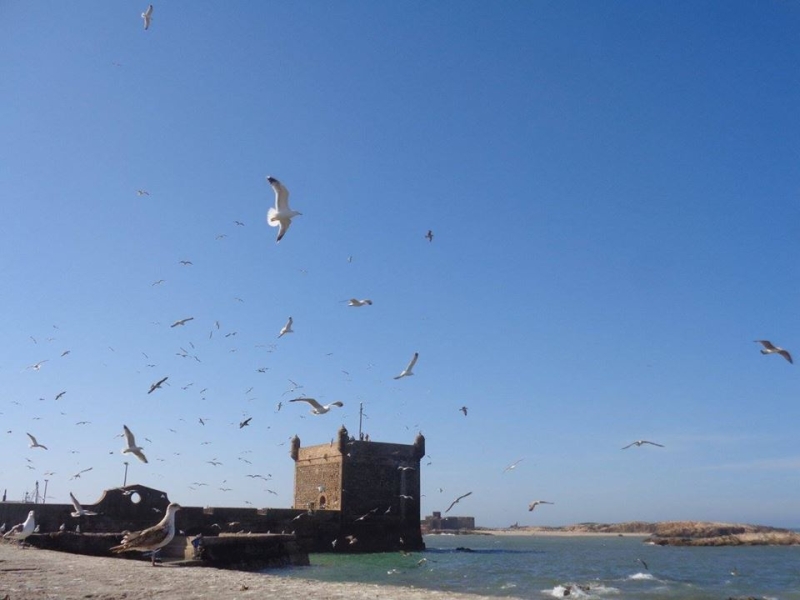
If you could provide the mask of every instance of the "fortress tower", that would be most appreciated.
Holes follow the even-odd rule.
[[[343,425],[330,443],[302,448],[298,437],[292,439],[291,455],[296,464],[295,477],[294,509],[339,511],[341,535],[355,535],[360,541],[361,546],[353,551],[369,551],[379,547],[386,550],[397,549],[414,550],[424,548],[420,530],[420,461],[425,453],[425,439],[420,433],[412,445],[356,440],[350,437]]]

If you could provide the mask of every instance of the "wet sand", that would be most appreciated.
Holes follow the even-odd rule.
[[[201,567],[151,566],[149,561],[87,556],[43,550],[31,547],[21,548],[11,543],[0,543],[0,599],[17,600],[188,600],[197,599],[220,600],[278,598],[298,598],[306,600],[497,600],[484,596],[431,591],[413,588],[353,583],[330,583],[280,576],[280,569],[264,574]]]

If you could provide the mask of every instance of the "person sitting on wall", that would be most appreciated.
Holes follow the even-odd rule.
[[[202,533],[201,533],[191,540],[194,551],[194,559],[202,559],[203,554],[204,550],[203,537]]]

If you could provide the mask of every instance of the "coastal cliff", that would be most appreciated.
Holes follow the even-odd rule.
[[[659,545],[693,546],[776,545],[800,545],[800,533],[791,530],[759,525],[693,521],[681,521],[649,522],[633,521],[620,523],[581,523],[557,527],[520,527],[516,526],[499,531],[536,534],[572,534],[639,535],[646,536],[643,542]]]

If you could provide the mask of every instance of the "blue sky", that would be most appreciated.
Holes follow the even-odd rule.
[[[145,2],[6,2],[0,5],[0,98],[2,219],[0,229],[0,420],[0,484],[15,501],[47,478],[49,501],[66,502],[70,490],[86,505],[123,480],[122,424],[132,428],[151,463],[131,462],[128,480],[156,487],[184,505],[290,506],[294,470],[286,441],[296,433],[306,445],[328,442],[342,423],[357,433],[359,402],[367,415],[363,428],[376,441],[408,443],[422,430],[430,457],[423,460],[423,513],[445,509],[456,496],[473,491],[458,507],[486,526],[564,524],[582,521],[708,519],[796,526],[800,478],[798,371],[779,356],[762,356],[753,340],[766,339],[799,353],[800,91],[800,3],[776,2],[338,2],[157,2],[148,32],[139,17]],[[275,198],[265,176],[281,179],[299,216],[279,245],[264,216]],[[286,401],[300,394],[346,405],[322,417]],[[394,380],[415,351],[421,353],[413,377]],[[666,446],[620,449],[641,437]],[[371,297],[373,306],[350,308],[343,300]],[[556,502],[528,513],[527,503],[537,498]],[[166,375],[170,385],[147,395],[150,384]],[[289,315],[296,333],[276,339]],[[50,450],[27,448],[28,431]],[[246,474],[271,474],[268,485]]]

